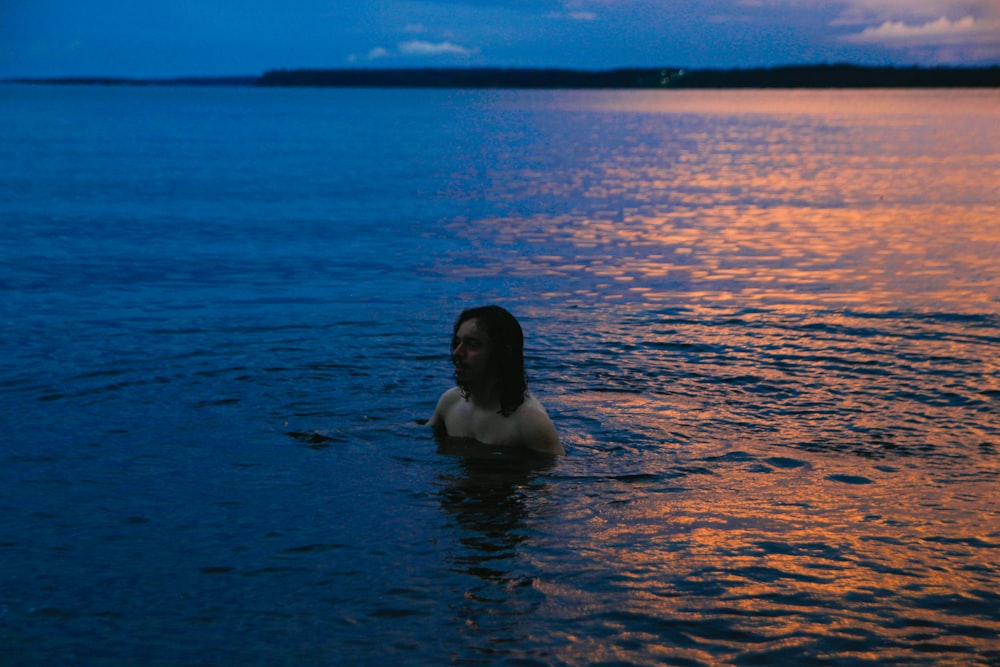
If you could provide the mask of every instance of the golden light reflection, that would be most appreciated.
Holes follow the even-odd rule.
[[[585,432],[568,431],[567,480],[585,472],[587,481],[564,489],[564,524],[546,526],[555,541],[583,558],[581,590],[568,585],[559,564],[539,558],[537,570],[554,574],[555,584],[543,577],[537,584],[568,627],[585,619],[623,618],[620,624],[602,619],[592,638],[562,649],[561,659],[576,664],[593,655],[640,662],[653,652],[673,661],[746,662],[763,653],[776,662],[789,646],[843,660],[861,657],[902,662],[926,658],[929,644],[941,656],[985,655],[1000,648],[1000,620],[993,611],[1000,514],[995,504],[1000,470],[990,418],[990,387],[996,387],[995,335],[990,320],[822,313],[811,317],[792,307],[786,320],[773,309],[738,314],[706,307],[634,314],[622,323],[587,310],[587,326],[571,327],[585,356],[563,379],[565,393],[557,394],[562,411],[584,416]],[[586,582],[607,581],[602,595]]]
[[[997,93],[971,94],[960,119],[948,114],[945,96],[893,95],[885,107],[865,107],[866,94],[716,96],[608,95],[587,103],[609,132],[628,113],[628,136],[613,135],[610,148],[551,162],[544,189],[552,198],[530,212],[451,228],[455,236],[494,242],[438,261],[433,270],[449,276],[520,278],[529,288],[545,275],[541,316],[530,321],[539,361],[535,373],[571,450],[549,492],[562,511],[540,520],[535,535],[560,547],[523,551],[541,575],[534,584],[566,633],[555,640],[557,662],[624,661],[773,662],[797,648],[827,659],[911,662],[940,657],[953,661],[1000,652],[1000,621],[996,614],[1000,460],[996,423],[1000,370],[996,331],[1000,305],[1000,139],[995,119]]]
[[[653,647],[671,659],[697,659],[715,663],[802,645],[840,659],[859,656],[858,640],[881,658],[911,659],[921,655],[921,641],[960,646],[971,643],[980,654],[1000,649],[1000,618],[981,616],[977,632],[957,638],[950,629],[967,623],[967,611],[952,607],[958,600],[974,601],[979,592],[989,592],[1000,517],[993,506],[969,506],[968,497],[989,498],[994,488],[975,484],[963,489],[939,486],[923,472],[898,469],[888,473],[875,466],[817,456],[796,456],[793,468],[762,470],[767,453],[751,450],[753,457],[713,463],[715,474],[682,481],[687,492],[659,492],[656,481],[624,482],[626,500],[589,508],[592,519],[551,528],[587,561],[582,567],[607,576],[610,588],[604,597],[543,582],[538,584],[568,623],[579,614],[592,618],[611,608],[624,610],[639,635],[618,636],[628,630],[609,624],[603,629],[618,639],[564,644],[559,659],[575,664],[596,650],[627,659],[628,651],[620,648],[634,640],[638,658]],[[696,648],[698,628],[713,634],[703,639],[712,648],[711,657]],[[934,488],[934,515],[926,513],[927,488]],[[557,564],[541,562],[538,567],[560,569]]]
[[[590,285],[589,293],[616,299],[619,285],[628,284],[625,289],[644,288],[650,302],[715,293],[714,299],[795,302],[804,300],[831,305],[864,303],[874,308],[901,307],[929,308],[942,307],[962,311],[1000,311],[1000,224],[1000,208],[970,209],[885,208],[866,211],[788,207],[766,208],[748,207],[738,211],[707,209],[701,212],[698,226],[684,226],[671,214],[599,222],[590,219],[555,227],[559,222],[543,218],[495,221],[499,241],[493,255],[448,270],[467,275],[551,276]],[[548,233],[554,238],[539,255],[523,254],[518,239]],[[942,232],[942,221],[947,219],[947,232]]]
[[[863,91],[811,91],[807,94],[740,91],[561,96],[558,103],[585,110],[595,127],[557,127],[538,145],[549,168],[512,173],[503,183],[515,191],[496,194],[501,198],[517,197],[518,186],[559,198],[548,213],[489,220],[454,227],[454,233],[478,240],[488,228],[494,244],[457,254],[436,269],[463,275],[549,276],[587,287],[601,299],[620,299],[621,289],[643,286],[649,303],[708,296],[712,301],[840,304],[848,306],[937,308],[997,312],[1000,305],[1000,135],[990,109],[996,92],[959,91],[953,98],[916,91],[872,95]],[[572,130],[607,140],[607,150],[566,151],[566,162],[555,161],[560,141],[577,142]]]

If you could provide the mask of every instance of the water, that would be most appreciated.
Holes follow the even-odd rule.
[[[1000,660],[1000,514],[996,504],[1000,459],[1000,94],[996,91],[738,91],[592,92],[292,90],[6,86],[0,88],[0,424],[0,662],[6,665],[552,664],[994,664]],[[420,424],[449,383],[449,326],[461,307],[490,301],[509,307],[527,330],[530,382],[553,416],[570,454],[557,461],[528,461],[491,451],[442,449]]]

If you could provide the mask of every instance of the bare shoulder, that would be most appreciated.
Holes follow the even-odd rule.
[[[528,396],[515,413],[520,440],[531,449],[548,454],[559,455],[565,454],[565,450],[559,439],[558,434],[548,414],[540,402],[532,396]]]
[[[443,392],[439,399],[431,419],[427,423],[428,425],[435,428],[444,426],[444,418],[446,414],[462,397],[461,391],[459,387],[453,387]]]
[[[443,392],[438,402],[439,405],[445,405],[449,406],[462,399],[461,388],[457,387],[452,387]]]

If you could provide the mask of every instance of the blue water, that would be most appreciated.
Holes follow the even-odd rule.
[[[466,91],[7,86],[0,87],[0,659],[3,665],[600,664],[996,664],[1000,656],[1000,97],[998,91]],[[446,356],[452,320],[464,306],[495,302],[510,308],[526,328],[530,385],[547,407],[570,452],[564,459],[532,461],[498,451],[442,448],[420,424],[451,380]]]

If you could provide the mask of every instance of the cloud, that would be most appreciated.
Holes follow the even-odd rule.
[[[449,41],[437,42],[431,42],[420,40],[414,40],[401,43],[397,46],[401,55],[421,56],[455,55],[466,56],[473,55],[479,51],[476,49],[470,49],[453,43]]]
[[[368,52],[367,57],[369,60],[373,60],[391,57],[392,53],[388,50],[383,47],[375,47]]]
[[[465,47],[449,41],[433,42],[418,40],[412,40],[399,43],[395,50],[380,46],[373,48],[365,55],[360,57],[356,54],[349,55],[347,60],[353,63],[362,60],[370,61],[401,57],[469,56],[477,54],[480,50]]]
[[[942,17],[955,21],[970,16],[977,20],[987,20],[1000,18],[1000,7],[995,0],[846,0],[832,25],[880,25],[885,22],[900,22],[920,26],[937,21]]]
[[[576,21],[593,21],[597,19],[597,14],[593,12],[578,10],[579,11],[556,12],[551,12],[546,16],[552,19]]]
[[[977,19],[970,15],[956,20],[951,20],[945,17],[919,24],[909,24],[902,21],[887,20],[877,26],[870,26],[858,33],[845,36],[846,41],[862,44],[882,44],[892,46],[962,44],[1000,43],[1000,22]]]

